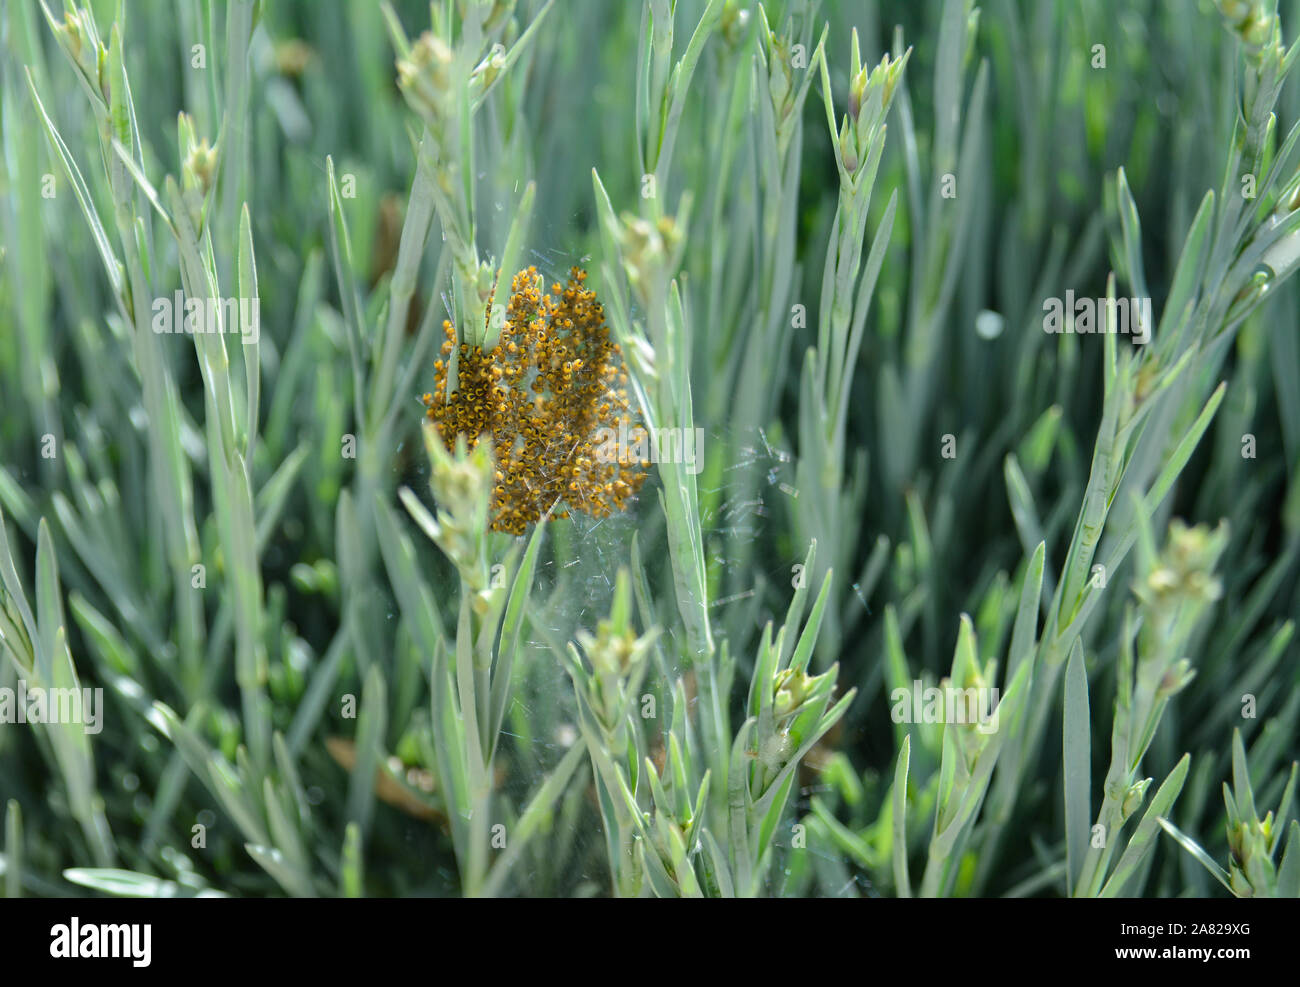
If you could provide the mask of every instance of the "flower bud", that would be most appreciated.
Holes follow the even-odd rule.
[[[846,116],[840,130],[839,144],[841,159],[845,168],[851,175],[856,173],[860,163],[856,141],[849,127],[849,122]]]
[[[1143,804],[1147,790],[1152,782],[1152,778],[1148,778],[1129,786],[1124,796],[1121,805],[1121,822],[1126,822]]]
[[[480,96],[490,88],[504,69],[506,62],[506,53],[503,45],[497,43],[486,57],[472,70],[470,78],[470,92],[476,98]]]
[[[211,188],[218,158],[217,148],[209,146],[208,140],[204,138],[197,144],[188,149],[182,173],[184,187],[197,189],[203,196],[207,195]]]
[[[430,32],[425,32],[412,46],[408,57],[397,61],[398,85],[409,105],[437,132],[450,117],[451,77],[454,55],[448,45]]]
[[[93,38],[92,30],[83,22],[83,14],[77,11],[66,12],[63,23],[53,26],[56,38],[69,54],[93,87],[101,92],[106,88],[106,81],[103,69],[107,56],[107,50]]]
[[[1186,658],[1178,660],[1162,677],[1157,692],[1157,698],[1170,698],[1185,688],[1195,676],[1196,672],[1190,667],[1190,663]]]
[[[750,18],[750,10],[739,6],[736,0],[728,0],[725,6],[719,22],[719,31],[728,45],[733,48],[743,42]]]
[[[774,35],[770,37],[769,52],[769,90],[774,110],[778,119],[783,117],[786,106],[786,101],[792,88],[789,53],[784,41]]]

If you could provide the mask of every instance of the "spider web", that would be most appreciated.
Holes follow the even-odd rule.
[[[677,619],[660,498],[662,479],[652,464],[645,484],[626,512],[602,518],[591,517],[572,504],[570,518],[551,522],[535,575],[528,634],[515,668],[498,760],[503,769],[499,789],[505,802],[519,812],[577,737],[577,715],[572,681],[555,652],[568,646],[579,629],[594,632],[599,621],[608,615],[619,567],[631,567],[633,540],[636,536],[660,619],[670,632]],[[763,429],[723,426],[704,429],[705,449],[695,449],[702,465],[722,449],[729,460],[720,472],[695,475],[709,578],[719,589],[709,605],[715,623],[733,606],[757,608],[753,634],[771,614],[763,610],[762,586],[789,583],[791,561],[760,549],[787,527],[798,496],[791,453],[779,447]],[[539,834],[535,844],[515,864],[513,886],[521,894],[609,893],[603,826],[597,809],[589,763],[574,776],[586,789],[573,821],[563,824],[560,804],[554,812],[555,827],[568,826],[572,832]],[[570,266],[587,266],[591,258],[556,249],[530,250],[520,266],[533,264],[548,285],[566,280]],[[428,502],[428,465],[421,454],[403,481]],[[660,675],[657,667],[651,666],[643,691]],[[547,856],[558,845],[564,868]],[[740,655],[738,682],[750,673]],[[655,682],[655,691],[670,692],[673,683]],[[780,874],[772,874],[774,888],[784,883]],[[450,298],[443,292],[443,307],[450,310]],[[665,653],[678,651],[668,640]],[[644,630],[638,607],[637,629]],[[741,544],[745,552],[731,554]]]

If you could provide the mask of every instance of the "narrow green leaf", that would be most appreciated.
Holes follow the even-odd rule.
[[[531,218],[536,188],[535,182],[529,181],[516,208],[502,256],[499,262],[496,285],[490,302],[487,327],[483,348],[489,350],[496,346],[505,320],[506,301],[511,289],[511,283]],[[536,26],[536,20],[529,30]]]
[[[24,846],[21,809],[19,804],[14,798],[7,801],[4,830],[5,868],[4,898],[22,898],[22,882],[24,866]]]
[[[833,574],[829,569],[824,578],[822,586],[805,625],[791,659],[789,668],[799,672],[805,671],[812,656],[815,643],[820,629],[823,613],[828,601]],[[789,633],[793,633],[794,628],[788,628]]]
[[[514,666],[519,656],[526,609],[538,556],[547,523],[544,517],[535,527],[522,560],[514,578],[503,618],[496,666],[493,671],[491,690],[488,760],[494,755],[511,694],[511,685]]]
[[[1183,833],[1164,817],[1158,817],[1159,824],[1177,842],[1206,868],[1223,886],[1231,892],[1232,890],[1228,873],[1221,868],[1204,850],[1198,843]]]
[[[1089,845],[1091,812],[1090,807],[1091,761],[1088,684],[1081,643],[1076,638],[1066,668],[1063,732],[1063,762],[1065,793],[1065,813],[1069,892],[1073,894]]]
[[[1243,819],[1254,820],[1258,818],[1255,808],[1245,749],[1239,729],[1234,729],[1232,745],[1233,789],[1236,803]]]
[[[1202,270],[1210,245],[1209,233],[1214,211],[1214,192],[1207,190],[1185,239],[1162,314],[1157,334],[1162,347],[1175,347],[1191,320],[1191,310],[1195,303]],[[1169,336],[1177,325],[1176,339]]]
[[[1292,820],[1288,832],[1288,838],[1278,873],[1277,885],[1279,897],[1300,898],[1300,820]]]
[[[244,203],[241,213],[237,279],[239,304],[240,336],[246,381],[245,440],[244,459],[251,464],[257,435],[260,403],[260,299],[248,204]],[[250,324],[245,322],[245,304],[253,317]]]
[[[36,562],[36,584],[37,624],[39,635],[37,654],[38,675],[44,684],[52,681],[57,632],[66,625],[60,594],[57,557],[47,522],[43,517],[39,523]]]
[[[347,814],[348,820],[359,824],[364,834],[369,828],[375,801],[375,779],[383,753],[384,738],[387,727],[387,690],[384,676],[379,662],[371,664],[363,685],[355,739],[357,760],[352,772],[348,795]]]
[[[341,857],[340,896],[348,898],[359,898],[363,896],[362,857],[362,839],[361,828],[356,822],[350,822],[346,825],[344,841]]]
[[[908,898],[912,895],[908,867],[906,816],[907,789],[910,760],[910,736],[904,736],[902,745],[895,768],[892,805],[892,842],[893,870],[896,888],[900,897]]]
[[[133,871],[113,868],[72,868],[62,871],[64,879],[74,884],[121,897],[152,898],[208,898],[213,897],[224,898],[229,896],[215,890],[190,888],[173,882]]]
[[[1123,166],[1118,169],[1117,180],[1117,195],[1129,282],[1135,297],[1148,297],[1141,251],[1141,229],[1137,208],[1130,190]]]
[[[112,248],[89,191],[79,169],[46,111],[37,93],[29,67],[26,72],[29,89],[53,149],[63,165],[66,174],[73,188],[74,194],[90,228],[92,238],[104,264],[115,297],[122,302],[126,299],[124,269]]]

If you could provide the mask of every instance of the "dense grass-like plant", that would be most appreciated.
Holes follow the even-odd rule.
[[[169,17],[129,0],[0,0],[0,887],[7,896],[394,896],[1300,896],[1300,674],[1293,616],[1300,610],[1300,264],[1300,0],[986,0],[643,0],[460,0],[321,4],[295,0],[180,0]]]

